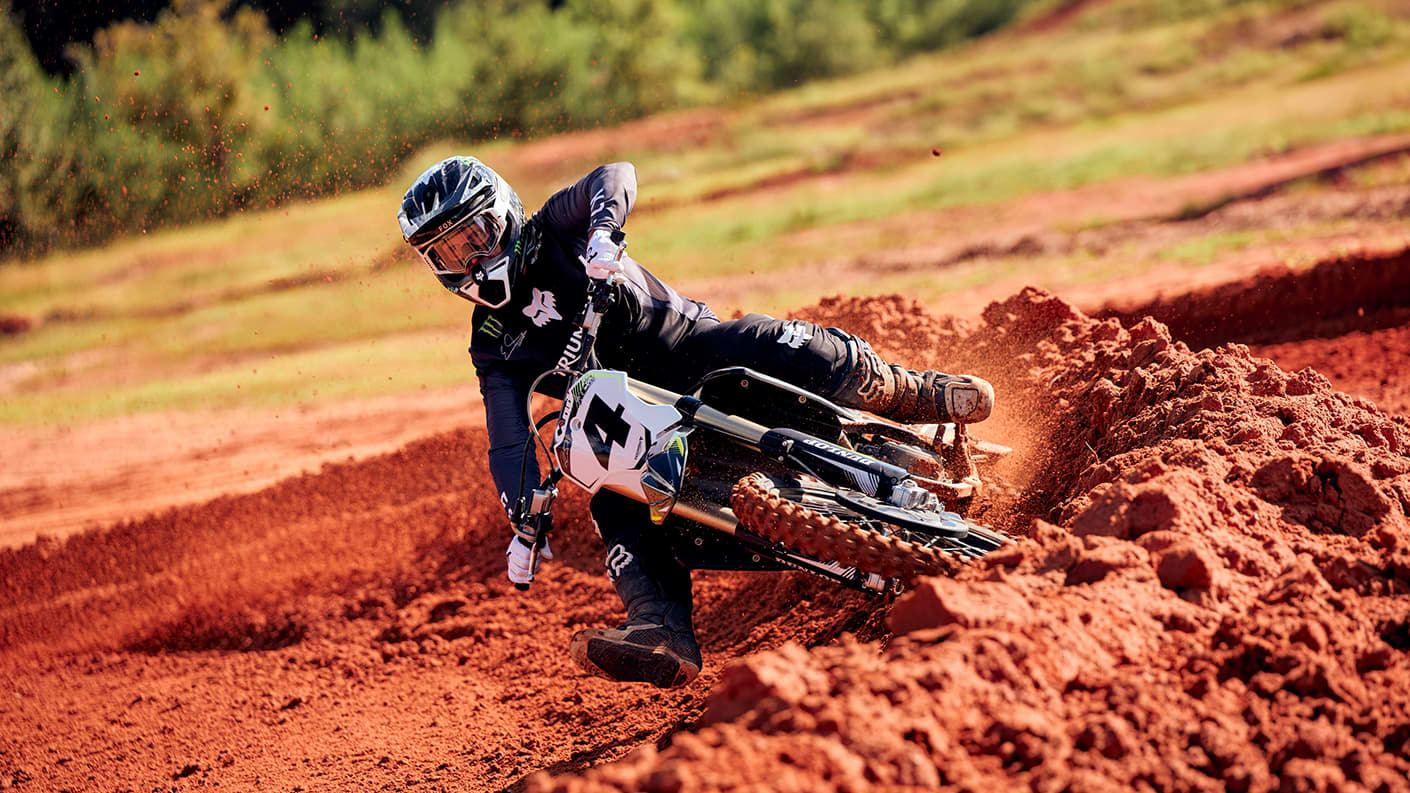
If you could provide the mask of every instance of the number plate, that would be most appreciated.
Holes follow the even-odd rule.
[[[640,481],[648,453],[657,439],[666,438],[668,431],[681,420],[681,414],[672,406],[648,404],[630,392],[624,372],[610,370],[593,370],[582,375],[564,396],[563,415],[553,436],[552,451],[567,477],[588,491],[595,492],[605,485],[621,485],[646,500]]]

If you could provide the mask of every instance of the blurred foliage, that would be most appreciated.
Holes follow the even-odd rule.
[[[0,104],[0,162],[6,163],[0,173],[0,248],[8,247],[21,231],[18,225],[21,216],[31,211],[23,197],[31,193],[32,182],[36,177],[34,163],[21,163],[20,154],[35,148],[34,136],[44,131],[35,122],[35,116],[45,104],[44,97],[47,81],[27,46],[22,31],[15,25],[6,5],[0,3],[0,94],[6,98]]]
[[[867,6],[869,15],[878,28],[880,38],[903,54],[941,48],[997,30],[1014,19],[1025,4],[1024,0],[879,0]]]
[[[150,26],[124,21],[99,32],[91,47],[74,47],[72,54],[79,67],[68,91],[83,98],[74,104],[74,128],[96,134],[71,140],[76,150],[63,198],[49,207],[48,227],[72,217],[81,232],[145,226],[153,218],[181,220],[243,203],[265,169],[257,156],[250,158],[274,123],[262,110],[270,91],[260,89],[260,55],[274,42],[259,13],[243,8],[229,20],[222,19],[220,6],[199,0],[179,0]]]
[[[364,24],[378,4],[355,0],[328,4],[337,19],[358,23],[329,38],[306,20],[275,37],[261,12],[223,0],[176,0],[150,24],[127,21],[100,30],[92,43],[69,46],[75,69],[69,78],[49,78],[39,69],[14,21],[9,0],[0,0],[0,87],[6,98],[0,110],[0,252],[25,254],[51,246],[89,243],[117,234],[381,182],[405,155],[438,138],[537,135],[616,122],[664,109],[706,103],[860,70],[984,34],[1010,21],[1026,0],[514,0],[465,0],[416,25],[433,32],[428,40],[416,36],[394,9],[382,10],[376,24]]]
[[[982,36],[1022,17],[1029,0],[462,0],[428,17],[428,0],[397,4],[413,16],[414,28],[397,11],[363,0],[326,0],[320,20],[304,19],[276,37],[262,12],[224,0],[176,0],[150,24],[128,21],[100,30],[91,44],[70,46],[73,75],[50,78],[39,68],[14,20],[9,0],[0,0],[0,253],[14,256],[296,199],[316,199],[344,189],[383,183],[409,154],[436,140],[533,136],[609,124],[670,108],[731,101],[824,77],[851,74]],[[1112,32],[1083,56],[1026,69],[1011,82],[957,80],[919,100],[960,116],[965,138],[999,136],[1031,124],[1064,124],[1133,107],[1156,107],[1204,87],[1238,83],[1278,67],[1280,48],[1306,48],[1318,58],[1293,77],[1309,81],[1373,62],[1407,34],[1405,20],[1382,10],[1390,0],[1109,0],[1077,16],[1075,29]],[[1265,23],[1274,11],[1287,15],[1278,26]]]
[[[854,0],[680,0],[690,19],[687,37],[705,65],[705,78],[732,92],[766,91],[820,77],[851,73],[921,51],[934,50],[989,33],[1011,22],[1028,0],[877,0],[871,3]]]
[[[854,71],[875,64],[880,56],[875,27],[866,17],[864,4],[845,0],[687,0],[695,22],[689,34],[705,65],[706,77],[733,91],[757,92],[801,82],[809,77],[828,76]]]

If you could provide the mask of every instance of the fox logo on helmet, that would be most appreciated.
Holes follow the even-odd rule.
[[[434,233],[438,235],[453,226],[460,219],[456,218],[452,218],[444,222],[436,228]]]

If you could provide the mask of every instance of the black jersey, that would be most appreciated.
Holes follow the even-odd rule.
[[[525,442],[530,438],[526,400],[535,377],[557,366],[575,331],[574,321],[585,304],[588,281],[581,258],[591,230],[620,230],[635,201],[636,175],[630,163],[615,163],[597,168],[575,184],[555,193],[527,223],[524,233],[526,262],[514,283],[509,302],[500,308],[477,307],[473,315],[470,351],[484,399],[490,443],[490,468],[503,505],[511,512],[521,492],[521,471],[525,488],[538,485],[538,468],[532,455],[525,457]],[[624,258],[625,277],[617,287],[617,299],[602,321],[595,349],[602,364],[638,375],[660,363],[700,322],[715,323],[717,318],[704,303],[684,298],[634,261]]]

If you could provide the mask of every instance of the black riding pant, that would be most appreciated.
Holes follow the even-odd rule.
[[[675,347],[668,360],[643,362],[634,368],[633,375],[674,391],[687,391],[707,372],[729,366],[745,366],[829,398],[845,378],[850,367],[845,334],[802,320],[781,320],[761,314],[749,314],[741,318],[720,322],[703,320]]]

